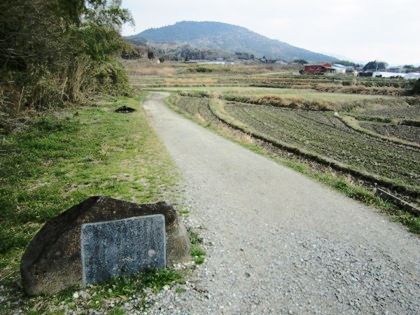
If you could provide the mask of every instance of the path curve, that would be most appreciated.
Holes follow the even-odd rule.
[[[202,228],[199,232],[203,237],[207,254],[205,263],[197,269],[183,289],[184,293],[176,293],[174,289],[161,293],[150,313],[155,314],[420,314],[420,238],[407,232],[405,228],[371,209],[272,161],[249,151],[189,121],[170,110],[162,103],[167,93],[152,93],[143,105],[149,119],[176,162],[184,178],[186,206],[191,208],[189,224]]]

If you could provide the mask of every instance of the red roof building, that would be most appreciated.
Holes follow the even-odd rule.
[[[334,73],[336,69],[332,68],[331,64],[326,63],[324,64],[319,64],[305,65],[304,68],[304,73],[313,74],[317,74]]]

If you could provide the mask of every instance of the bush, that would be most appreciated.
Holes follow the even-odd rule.
[[[92,93],[101,92],[126,95],[129,91],[127,78],[122,67],[117,63],[115,58],[127,45],[122,39],[117,29],[124,23],[131,20],[129,12],[106,1],[49,1],[3,0],[0,4],[0,74],[0,122],[0,128],[5,129],[2,124],[8,124],[25,110],[37,111],[59,107],[69,102],[79,102],[90,97]]]
[[[211,73],[213,70],[207,67],[198,66],[200,67],[188,68],[189,73],[190,72],[205,73]]]
[[[411,89],[411,93],[409,94],[414,95],[420,95],[420,79],[418,79],[414,84],[413,88]]]

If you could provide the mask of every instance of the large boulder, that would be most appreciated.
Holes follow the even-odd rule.
[[[72,286],[82,284],[82,269],[80,237],[81,237],[81,224],[117,220],[134,217],[158,214],[164,215],[165,220],[167,259],[167,265],[171,266],[176,263],[190,260],[190,245],[187,232],[182,222],[178,219],[176,210],[169,204],[165,202],[141,205],[111,198],[100,196],[96,196],[88,199],[64,212],[44,225],[34,238],[23,255],[20,267],[23,287],[27,295],[37,295],[41,294],[50,295]]]

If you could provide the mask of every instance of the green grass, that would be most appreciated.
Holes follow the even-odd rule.
[[[85,288],[75,287],[71,288],[49,297],[40,296],[29,299],[19,295],[19,308],[25,314],[67,314],[69,310],[77,314],[86,314],[94,312],[105,314],[131,314],[124,304],[129,303],[134,310],[142,312],[146,311],[148,306],[147,301],[147,291],[154,293],[158,293],[166,286],[184,282],[182,273],[170,269],[164,269],[160,270],[149,270],[127,277],[120,277],[99,285],[91,285]],[[14,310],[1,306],[2,314],[15,314]]]
[[[194,262],[198,265],[203,264],[205,260],[206,252],[202,246],[203,240],[199,235],[199,234],[194,231],[190,229],[191,230],[188,230],[189,237],[191,244],[191,258],[192,256]]]
[[[36,303],[52,303],[55,298],[31,299],[24,297],[20,286],[19,264],[21,256],[32,238],[44,223],[76,204],[91,196],[102,195],[138,203],[149,203],[176,198],[175,186],[178,180],[178,174],[173,162],[165,148],[149,125],[145,116],[139,105],[140,98],[115,98],[101,101],[99,105],[73,109],[48,115],[35,121],[26,131],[2,136],[0,153],[0,296],[8,296],[12,304],[18,299],[24,301],[26,313],[45,313],[36,311]],[[130,114],[118,114],[113,111],[123,105],[132,107],[138,110]],[[13,306],[0,302],[0,313],[13,313]],[[159,283],[152,283],[152,277],[146,279],[152,288],[161,288]],[[99,298],[92,307],[104,308]],[[159,279],[162,284],[172,280]],[[47,314],[60,314],[58,310]]]
[[[205,258],[204,258],[206,254],[205,250],[201,247],[194,245],[191,248],[191,256],[193,257],[193,261],[198,265],[203,264],[205,260]]]

